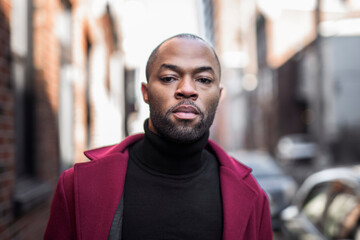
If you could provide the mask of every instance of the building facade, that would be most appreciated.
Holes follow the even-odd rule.
[[[81,152],[87,148],[120,141],[124,136],[122,116],[123,102],[123,90],[122,90],[124,66],[121,48],[121,37],[118,17],[115,10],[118,6],[110,1],[100,4],[96,1],[88,1],[0,0],[1,43],[0,58],[0,208],[0,239],[42,239],[49,213],[51,197],[59,175],[65,169],[77,162],[86,161]],[[112,128],[104,128],[106,119],[110,119]]]
[[[327,164],[338,163],[352,159],[358,159],[359,154],[351,142],[358,142],[360,117],[358,109],[354,103],[357,99],[355,91],[359,89],[359,83],[355,69],[359,69],[357,57],[358,49],[357,40],[359,36],[359,8],[360,4],[359,0],[343,1],[337,0],[277,1],[226,0],[217,2],[220,10],[216,20],[218,25],[216,33],[224,70],[223,84],[227,90],[222,109],[221,125],[224,126],[217,133],[220,143],[229,149],[244,148],[265,150],[275,155],[277,143],[281,137],[292,134],[304,134],[312,137],[318,146],[318,159],[326,159]]]
[[[0,0],[0,205],[0,239],[42,239],[48,218],[51,199],[58,178],[61,172],[80,162],[87,161],[83,154],[83,150],[118,143],[127,135],[142,131],[143,120],[148,116],[148,106],[143,103],[140,91],[141,82],[145,82],[145,64],[151,50],[162,40],[178,33],[187,32],[198,34],[215,44],[214,25],[213,20],[215,1],[209,0],[174,1],[160,0],[156,1],[144,0],[53,0]],[[188,17],[179,19],[172,16],[174,12]]]

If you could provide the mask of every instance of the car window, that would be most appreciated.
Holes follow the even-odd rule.
[[[324,231],[326,236],[333,239],[343,238],[347,236],[347,235],[352,229],[355,225],[359,214],[358,200],[357,200],[356,196],[349,194],[338,194],[334,199],[330,205],[328,211],[326,218],[324,221]]]
[[[329,183],[323,183],[316,186],[310,191],[303,204],[302,212],[316,227],[321,228],[321,223],[323,214],[326,209],[326,204],[328,200],[328,195]]]
[[[303,201],[301,205],[303,207],[312,199],[319,194],[324,193],[322,192],[327,192],[330,184],[329,182],[323,182],[321,183],[316,185],[312,187],[312,189],[308,192],[307,196],[305,196]]]
[[[355,229],[358,223],[360,214],[360,205],[359,198],[351,188],[340,182],[334,182],[328,194],[328,199],[327,208],[325,213],[323,217],[323,227],[324,235],[331,239],[342,239],[346,238],[350,239],[354,239]]]
[[[328,197],[326,193],[327,192],[320,192],[311,199],[304,205],[303,212],[307,217],[315,226],[319,226],[321,223],[322,217],[326,207],[327,197]]]
[[[340,181],[328,183],[323,183],[316,186],[311,190],[303,203],[302,211],[303,213],[313,225],[329,239],[354,239],[356,233],[355,229],[359,226],[360,218],[360,200],[353,189]]]

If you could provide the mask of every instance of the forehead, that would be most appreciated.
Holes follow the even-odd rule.
[[[158,51],[157,58],[154,64],[156,68],[165,63],[167,64],[171,64],[186,68],[194,68],[199,67],[208,66],[212,67],[217,74],[219,74],[219,67],[214,54],[213,50],[204,42],[197,39],[173,38],[162,44]]]

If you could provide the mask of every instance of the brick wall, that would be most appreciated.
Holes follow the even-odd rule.
[[[36,144],[35,149],[35,159],[37,167],[37,171],[43,180],[56,181],[59,169],[59,161],[58,126],[57,115],[58,111],[60,60],[60,47],[59,42],[55,35],[54,30],[55,20],[58,13],[61,9],[60,1],[34,0],[33,4],[33,55],[34,77],[35,109],[35,140]]]
[[[74,105],[76,106],[74,110],[74,157],[74,162],[81,162],[85,160],[84,156],[82,151],[87,148],[86,144],[87,138],[87,133],[86,120],[87,116],[86,103],[86,80],[87,76],[86,69],[86,58],[88,43],[91,43],[92,39],[87,29],[88,23],[86,15],[85,7],[79,3],[73,8],[73,47],[72,45],[73,66],[75,70],[74,93]]]
[[[33,158],[35,169],[32,178],[47,183],[51,183],[54,188],[60,173],[59,140],[59,125],[58,121],[59,107],[60,75],[62,54],[60,43],[55,31],[59,13],[63,12],[65,6],[72,5],[71,11],[72,17],[72,44],[71,49],[73,53],[72,58],[67,60],[67,64],[71,64],[73,69],[74,105],[73,119],[74,123],[74,163],[84,161],[83,151],[86,147],[87,132],[91,132],[94,130],[87,131],[86,120],[88,112],[86,108],[86,67],[88,63],[87,54],[87,43],[98,44],[100,40],[93,40],[97,38],[104,39],[103,24],[99,28],[99,23],[88,14],[89,2],[58,0],[53,1],[45,0],[31,0],[32,6],[31,18],[32,24],[29,54],[26,59],[31,65],[31,71],[27,72],[26,85],[26,94],[30,93],[33,107],[28,115],[24,114],[24,121],[28,122],[27,117],[33,120],[30,128],[26,124],[26,129],[33,129],[25,141],[31,141]],[[18,123],[18,115],[14,115],[14,111],[22,112],[24,108],[29,109],[29,104],[23,104],[22,109],[16,108],[14,95],[15,91],[14,80],[11,75],[11,67],[19,58],[11,58],[10,40],[11,36],[9,20],[18,16],[11,16],[11,0],[0,0],[0,240],[22,239],[42,239],[49,213],[51,198],[49,198],[29,211],[22,212],[19,216],[14,213],[16,209],[13,199],[17,196],[19,179],[16,173],[15,155],[16,151],[14,122]],[[93,117],[92,121],[96,121],[95,113],[91,102],[90,111]],[[102,40],[101,44],[109,46],[112,42]],[[104,57],[109,62],[109,51]],[[15,3],[12,8],[17,9]]]
[[[55,184],[58,176],[58,148],[57,117],[59,62],[59,48],[53,32],[54,17],[61,6],[55,1],[34,1],[34,8],[33,17],[34,21],[33,36],[33,49],[34,53],[33,62],[34,69],[32,78],[34,93],[35,113],[34,158],[36,162],[36,167],[35,171],[38,179]],[[15,148],[15,139],[14,112],[16,108],[14,101],[14,83],[11,73],[11,66],[12,62],[10,44],[10,28],[11,0],[0,0],[0,236],[0,240],[21,239],[42,239],[48,218],[51,198],[20,216],[15,217],[13,199],[15,188]]]
[[[11,71],[10,33],[9,22],[9,18],[11,7],[10,0],[0,0],[0,233],[4,231],[12,220],[11,197],[14,181],[14,133],[14,117],[13,112],[14,100],[12,92]]]

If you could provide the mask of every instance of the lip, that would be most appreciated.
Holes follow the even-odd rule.
[[[176,117],[180,119],[187,120],[195,119],[199,114],[199,112],[194,106],[190,105],[181,105],[177,107],[173,110],[173,113]]]

